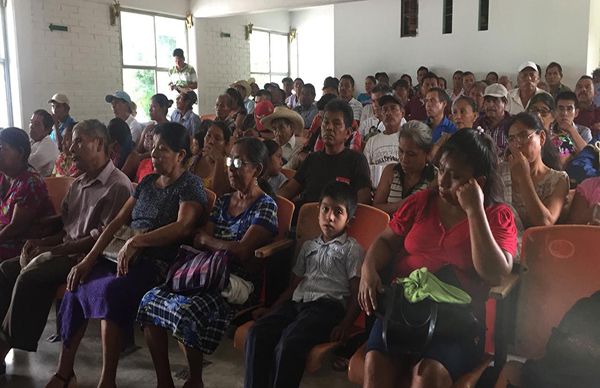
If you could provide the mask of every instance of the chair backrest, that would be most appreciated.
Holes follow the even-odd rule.
[[[57,215],[61,213],[61,206],[64,199],[71,185],[74,180],[74,178],[66,176],[61,177],[49,177],[43,178],[46,184],[50,199]]]
[[[529,228],[524,232],[521,259],[528,270],[522,273],[517,305],[515,344],[514,354],[528,358],[536,358],[542,356],[553,327],[557,326],[564,315],[578,300],[600,290],[600,255],[594,248],[595,241],[600,241],[600,227],[583,225],[556,225],[554,226]]]
[[[291,227],[292,218],[295,208],[294,203],[287,199],[281,196],[276,196],[277,209],[278,227],[278,234],[276,239],[281,239],[287,237],[290,231]]]
[[[296,172],[295,170],[286,168],[282,168],[281,171],[286,178],[289,179],[293,178],[295,176]]]
[[[214,206],[217,197],[215,192],[205,187],[204,189],[207,197],[208,204],[207,209],[207,213],[211,213],[210,212]]]
[[[389,223],[390,218],[388,214],[374,207],[362,204],[358,204],[355,215],[348,228],[348,235],[356,239],[358,242],[366,251],[383,230],[386,228]],[[299,212],[296,233],[296,250],[297,252],[305,241],[319,236],[320,232],[318,217],[319,207],[317,202],[303,204]]]

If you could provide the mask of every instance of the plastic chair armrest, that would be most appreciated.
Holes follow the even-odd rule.
[[[512,273],[507,276],[503,278],[503,280],[501,284],[490,289],[489,296],[494,299],[499,300],[505,299],[511,292],[518,283],[519,281],[519,274]]]
[[[255,250],[255,257],[260,258],[266,258],[271,256],[281,251],[293,246],[294,241],[290,239],[283,239],[271,243]]]

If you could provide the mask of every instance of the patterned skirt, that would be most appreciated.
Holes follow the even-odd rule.
[[[229,325],[235,314],[235,309],[230,306],[220,294],[220,292],[205,292],[197,294],[187,295],[176,294],[162,287],[155,287],[145,294],[139,306],[137,317],[137,322],[143,326],[152,325],[164,328],[170,331],[178,341],[191,348],[201,351],[205,354],[210,354],[214,352],[219,344],[225,331]]]

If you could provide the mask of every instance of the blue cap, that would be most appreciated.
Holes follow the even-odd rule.
[[[113,99],[117,98],[126,101],[129,105],[132,102],[130,96],[125,92],[121,90],[116,90],[113,94],[105,96],[105,100],[107,103],[111,103]]]

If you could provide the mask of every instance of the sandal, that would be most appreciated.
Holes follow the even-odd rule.
[[[57,373],[55,373],[51,379],[50,381],[51,381],[56,378],[57,379],[63,383],[63,388],[75,388],[77,385],[77,380],[74,373],[71,374],[69,378],[66,378],[62,376]]]

